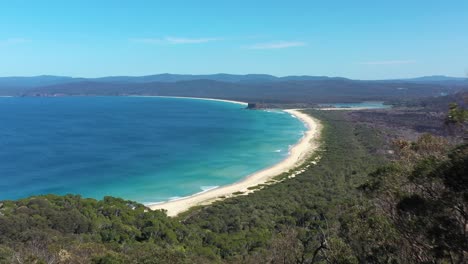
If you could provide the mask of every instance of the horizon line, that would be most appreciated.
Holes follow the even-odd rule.
[[[197,76],[230,75],[244,76],[251,75],[264,75],[273,77],[277,78],[294,77],[315,77],[338,78],[343,78],[351,80],[374,81],[379,81],[383,80],[387,81],[392,80],[398,80],[413,79],[427,77],[438,77],[455,78],[468,79],[468,76],[452,76],[441,74],[419,75],[411,77],[397,77],[374,79],[368,79],[354,78],[342,76],[316,75],[301,74],[285,75],[277,75],[265,73],[227,73],[223,72],[213,73],[198,74],[186,73],[174,73],[162,72],[164,73],[159,73],[139,75],[109,75],[94,77],[88,77],[68,75],[38,74],[40,75],[12,75],[0,76],[0,78],[24,78],[47,77],[59,77],[79,79],[96,79],[114,77],[136,77],[134,78],[142,77],[162,75],[182,75]]]

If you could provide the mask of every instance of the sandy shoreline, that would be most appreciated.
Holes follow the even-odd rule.
[[[303,113],[296,109],[283,110],[296,117],[306,124],[308,128],[303,138],[295,145],[290,150],[290,155],[282,161],[270,167],[252,174],[241,180],[232,184],[223,186],[203,192],[195,194],[191,196],[165,202],[146,205],[153,210],[166,209],[169,216],[174,216],[189,209],[191,207],[201,205],[205,205],[226,197],[232,196],[233,193],[240,192],[246,193],[249,192],[248,188],[265,183],[281,173],[286,172],[302,164],[305,160],[313,151],[317,149],[318,145],[317,139],[320,132],[320,123],[308,115]],[[227,102],[232,102],[246,104],[241,102],[231,101]],[[200,99],[206,100],[203,98],[193,98]],[[228,100],[217,100],[219,101],[226,101]],[[218,99],[207,99],[210,100],[216,100]]]
[[[384,108],[360,107],[354,107],[340,108],[338,107],[334,108],[330,107],[328,108],[315,108],[315,110],[332,111],[343,111],[347,110],[349,111],[366,110],[373,110],[390,109],[388,108]]]
[[[201,100],[212,101],[216,101],[232,103],[238,104],[246,106],[249,104],[245,102],[231,100],[221,99],[207,98],[195,97],[191,97],[173,96],[155,96],[147,95],[149,96],[137,95],[133,95],[130,97],[147,97],[166,98],[171,98],[188,99]]]

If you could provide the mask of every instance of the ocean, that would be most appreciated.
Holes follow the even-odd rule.
[[[299,141],[306,129],[303,123],[289,114],[282,111],[244,110],[245,106],[233,103],[182,98],[138,97],[1,97],[0,102],[0,200],[15,199],[42,194],[79,194],[84,197],[100,199],[106,196],[113,196],[145,203],[152,203],[179,198],[238,181],[250,174],[278,163],[286,157],[290,147]]]

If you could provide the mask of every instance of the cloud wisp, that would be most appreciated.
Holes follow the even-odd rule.
[[[128,40],[135,43],[156,44],[179,45],[186,44],[199,44],[212,42],[217,41],[226,40],[226,38],[214,37],[192,38],[180,37],[166,36],[168,37],[156,38],[133,38]],[[306,46],[307,43],[300,41],[278,41],[274,42],[270,42],[258,43],[242,47],[246,49],[259,50],[281,49],[297,47]]]
[[[129,39],[133,42],[152,44],[194,44],[207,43],[209,42],[223,40],[220,38],[192,38],[172,37],[166,37],[162,38],[139,38]]]
[[[358,64],[367,65],[395,65],[408,64],[412,64],[417,62],[413,60],[385,60],[381,61],[372,61],[362,62]]]
[[[220,38],[184,38],[170,37],[166,37],[165,40],[170,43],[173,44],[189,44],[204,43],[221,40]]]
[[[305,46],[308,45],[304,42],[298,41],[280,41],[276,42],[260,43],[259,43],[244,47],[248,49],[259,50],[278,49],[283,49],[288,48]]]

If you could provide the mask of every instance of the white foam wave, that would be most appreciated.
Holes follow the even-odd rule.
[[[291,151],[294,146],[295,145],[288,145],[288,155],[291,155]]]
[[[143,205],[148,206],[156,205],[164,203],[166,201],[162,201],[158,202],[151,202],[143,203]]]
[[[185,197],[178,196],[174,196],[169,198],[165,201],[156,202],[152,202],[144,203],[145,206],[149,206],[156,205],[168,202],[175,201],[179,200],[184,199],[191,196],[183,196]],[[217,188],[221,186],[201,186],[200,188],[202,191],[195,194],[193,195],[204,193]]]
[[[199,188],[203,191],[201,192],[206,192],[217,188],[220,186],[202,186]]]
[[[277,110],[262,110],[269,113],[284,114],[285,114],[285,112]]]
[[[278,150],[274,150],[274,152],[281,152],[283,150],[280,149],[276,149]]]

